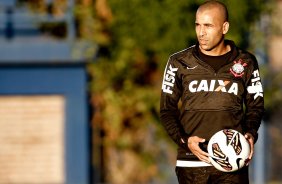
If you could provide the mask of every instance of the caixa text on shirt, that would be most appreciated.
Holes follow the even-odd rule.
[[[238,84],[236,83],[232,83],[231,81],[217,80],[209,80],[211,81],[205,80],[194,80],[189,83],[189,91],[193,93],[198,92],[204,91],[207,92],[223,92],[232,93],[235,95],[239,94],[238,93]],[[171,94],[173,93],[172,89],[174,85],[176,72],[178,69],[179,68],[173,68],[170,64],[164,75],[164,77],[162,85],[162,92]],[[230,84],[231,82],[231,85],[227,85]]]
[[[204,91],[205,92],[225,92],[236,95],[238,94],[238,83],[232,82],[228,80],[194,80],[190,82],[188,87],[189,91],[193,93],[198,92]]]
[[[204,91],[205,92],[224,92],[236,95],[238,94],[238,83],[227,80],[215,80],[211,79],[213,80],[195,80],[191,81],[188,85],[188,88],[191,93],[200,92]],[[174,85],[177,68],[172,67],[172,65],[169,65],[164,75],[164,77],[162,85],[162,92],[171,94],[173,93],[172,89]],[[261,81],[258,70],[256,70],[251,74],[253,74],[253,78],[251,80],[251,85],[247,87],[247,90],[249,94],[253,94],[255,100],[258,96],[263,97],[263,89],[261,83]]]

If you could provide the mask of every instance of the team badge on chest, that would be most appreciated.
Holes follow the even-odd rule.
[[[248,65],[242,61],[244,60],[240,59],[238,61],[234,61],[234,65],[230,68],[230,72],[235,76],[233,77],[242,77],[244,74],[245,67],[244,69],[244,67]]]

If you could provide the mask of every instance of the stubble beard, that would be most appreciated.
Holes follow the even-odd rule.
[[[205,44],[206,45],[200,44],[200,43],[198,40],[199,44],[200,50],[208,52],[212,51],[216,48],[223,42],[224,42],[224,37],[222,37],[216,44],[209,46],[209,43]]]

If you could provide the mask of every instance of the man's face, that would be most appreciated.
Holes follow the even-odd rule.
[[[226,34],[228,30],[228,22],[224,22],[222,15],[217,8],[210,8],[212,9],[198,10],[196,14],[195,28],[200,48],[202,51],[211,52],[217,49],[218,45],[223,41],[224,34]]]

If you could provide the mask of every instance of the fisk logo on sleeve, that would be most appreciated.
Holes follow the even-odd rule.
[[[260,71],[256,70],[251,74],[253,74],[253,78],[251,80],[251,86],[249,86],[247,87],[248,93],[252,94],[256,94],[254,96],[254,100],[259,96],[263,97],[263,90],[260,77],[259,72]]]
[[[178,68],[173,68],[172,65],[168,65],[170,66],[166,69],[166,71],[164,75],[162,86],[162,90],[165,94],[166,93],[172,94],[173,93],[172,89],[174,85],[175,81],[176,70],[177,72]]]

